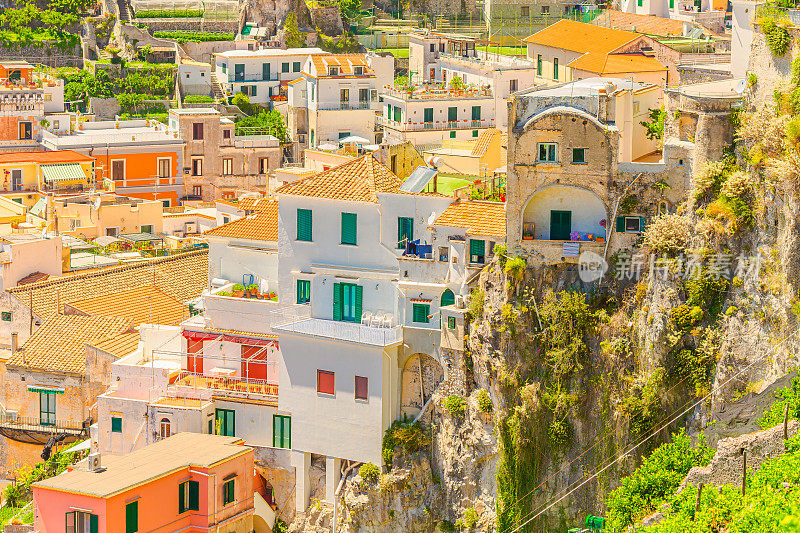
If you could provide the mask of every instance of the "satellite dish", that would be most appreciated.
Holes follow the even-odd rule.
[[[436,217],[436,213],[434,212],[432,212],[430,216],[429,216],[427,220],[427,224],[430,226],[434,224]]]
[[[747,86],[746,82],[747,81],[743,79],[738,82],[738,83],[736,87],[736,91],[740,94],[744,93],[745,90]]]
[[[98,210],[100,206],[101,200],[101,199],[99,196],[95,198],[92,203],[92,207],[94,210]]]

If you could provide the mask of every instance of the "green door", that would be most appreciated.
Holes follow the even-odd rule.
[[[334,306],[333,315],[333,319],[340,321],[355,322],[357,323],[361,321],[363,293],[363,288],[359,285],[347,283],[334,283],[333,306]]]
[[[451,305],[455,303],[455,299],[454,294],[450,289],[446,289],[443,293],[441,297],[441,307]]]
[[[226,409],[216,409],[215,413],[218,426],[218,434],[225,436],[235,436],[235,411]]]
[[[570,240],[571,226],[571,211],[562,211],[552,210],[550,220],[550,240]]]
[[[126,533],[137,533],[139,529],[138,524],[138,501],[134,501],[126,505],[126,527],[125,529]]]
[[[235,64],[234,67],[234,81],[244,81],[245,75],[245,65],[243,64]]]
[[[448,121],[451,122],[456,122],[457,120],[457,107],[449,107],[448,110]]]
[[[291,448],[291,419],[289,416],[277,415],[273,415],[273,447],[278,448]]]
[[[433,117],[434,113],[433,112],[433,108],[424,108],[424,122],[427,123],[433,123]]]

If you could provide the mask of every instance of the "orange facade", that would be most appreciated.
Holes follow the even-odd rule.
[[[169,200],[171,206],[177,205],[179,196],[178,189],[182,190],[182,178],[179,173],[178,151],[158,151],[142,153],[106,153],[101,149],[93,151],[97,161],[96,172],[98,187],[102,186],[103,180],[108,179],[112,182],[116,193],[125,196],[150,200]]]

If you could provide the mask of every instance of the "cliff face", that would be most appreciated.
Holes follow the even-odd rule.
[[[757,32],[753,50],[753,71],[742,108],[731,117],[738,138],[721,159],[696,167],[685,198],[669,216],[651,220],[646,236],[631,245],[631,252],[643,254],[645,268],[639,278],[619,280],[607,275],[599,285],[582,284],[573,265],[527,268],[521,278],[504,273],[505,258],[499,255],[484,270],[472,295],[468,348],[459,364],[466,375],[467,403],[463,416],[453,415],[449,399],[440,394],[433,401],[430,445],[412,454],[396,453],[393,471],[372,484],[355,475],[347,483],[343,505],[348,531],[426,531],[458,525],[466,529],[507,532],[524,523],[523,531],[563,531],[581,524],[587,514],[603,515],[606,495],[649,452],[682,426],[692,435],[706,433],[714,445],[722,437],[720,457],[730,456],[740,434],[751,431],[775,383],[799,362],[800,231],[798,194],[800,183],[800,59],[795,45],[782,57],[775,57],[764,36]],[[491,413],[481,409],[481,389],[491,398]],[[694,471],[694,477],[715,476],[713,464],[709,471]],[[622,259],[610,256],[612,270]],[[667,131],[681,129],[668,122]]]

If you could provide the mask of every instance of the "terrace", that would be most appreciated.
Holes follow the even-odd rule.
[[[259,398],[268,402],[273,402],[277,405],[278,390],[277,377],[277,368],[274,367],[272,379],[259,379],[236,376],[217,376],[183,370],[178,375],[174,382],[170,385],[167,391],[168,397],[211,399],[215,396],[228,396],[246,398]]]
[[[493,98],[493,93],[491,87],[487,86],[481,86],[467,85],[462,88],[443,87],[440,83],[418,87],[398,88],[390,85],[386,85],[383,91],[384,95],[392,96],[406,101],[413,100],[443,100],[478,99]]]
[[[357,343],[380,347],[390,346],[402,342],[403,336],[403,326],[387,326],[347,322],[308,317],[289,321],[283,324],[273,326],[273,330],[279,333],[290,333]]]
[[[43,417],[20,417],[15,411],[5,411],[0,414],[0,435],[15,441],[36,444],[44,444],[51,436],[56,435],[66,434],[67,438],[62,442],[67,443],[73,442],[86,433],[90,424],[91,419],[80,423]]]

